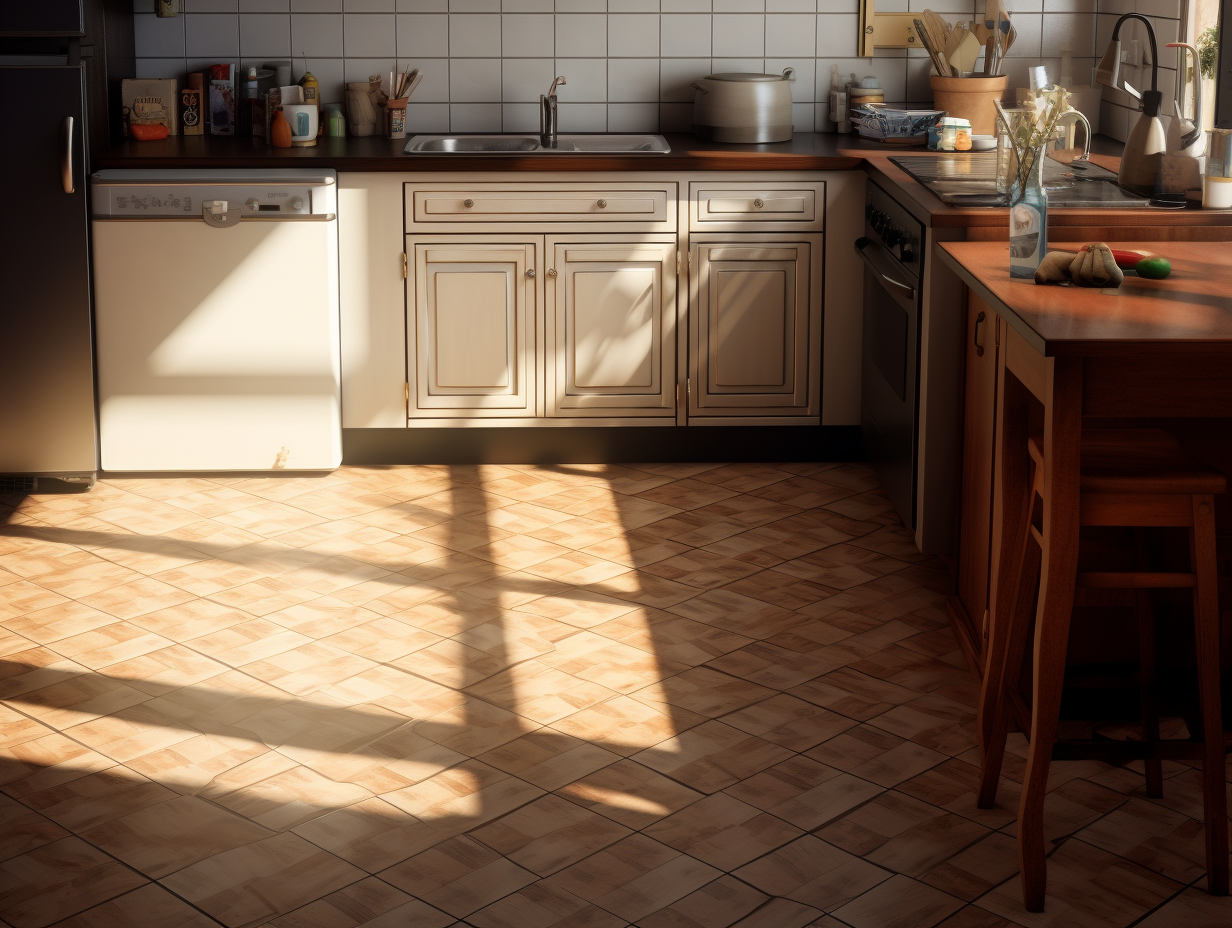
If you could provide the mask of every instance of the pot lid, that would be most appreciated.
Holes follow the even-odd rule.
[[[787,80],[787,76],[780,74],[770,74],[735,72],[725,72],[706,76],[706,80],[737,82],[766,82]]]

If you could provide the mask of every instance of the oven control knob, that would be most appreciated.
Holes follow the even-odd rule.
[[[298,197],[293,197],[290,202],[290,205],[293,210],[302,210],[304,206],[304,202],[302,198]]]
[[[248,209],[252,210],[256,210],[259,208],[260,202],[256,197],[251,197],[245,201],[245,205]]]
[[[912,244],[908,241],[904,241],[901,245],[899,252],[900,260],[905,263],[910,263],[915,261],[915,252]]]

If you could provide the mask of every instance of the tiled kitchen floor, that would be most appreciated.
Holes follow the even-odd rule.
[[[1047,815],[1052,851],[1047,914],[1026,915],[1015,875],[1014,804],[1024,742],[1015,735],[999,809],[974,808],[973,686],[944,618],[942,573],[918,554],[864,465],[350,467],[323,478],[108,479],[87,495],[10,498],[0,509],[0,920],[17,928],[185,928],[271,925],[280,928],[799,928],[1210,927],[1232,923],[1232,902],[1204,894],[1200,783],[1196,770],[1170,763],[1164,799],[1146,799],[1139,775],[1095,762],[1056,763]]]

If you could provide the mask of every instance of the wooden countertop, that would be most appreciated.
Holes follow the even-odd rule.
[[[315,147],[278,149],[252,137],[178,136],[156,141],[127,142],[97,157],[94,169],[305,168],[331,168],[342,171],[399,172],[717,171],[819,171],[859,169],[863,163],[859,156],[841,151],[839,135],[818,133],[796,133],[790,142],[756,145],[729,145],[703,142],[685,134],[666,134],[671,151],[664,155],[570,155],[566,154],[409,156],[403,153],[406,141],[381,138],[321,138]]]
[[[1113,354],[1141,351],[1144,342],[1179,346],[1205,346],[1232,349],[1232,246],[1227,243],[1164,241],[1108,244],[1113,248],[1136,249],[1162,255],[1172,263],[1172,274],[1164,280],[1147,280],[1128,273],[1120,289],[1104,290],[1041,284],[1009,277],[1008,242],[940,242],[936,247],[938,256],[968,287],[1011,324],[1031,344],[1047,356]]]

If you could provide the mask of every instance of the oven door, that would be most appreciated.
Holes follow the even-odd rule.
[[[856,250],[864,264],[864,284],[861,421],[864,450],[877,471],[887,495],[908,528],[915,529],[917,404],[920,284],[879,242],[868,236],[856,240]]]

